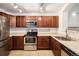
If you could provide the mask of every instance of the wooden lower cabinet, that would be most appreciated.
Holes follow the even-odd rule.
[[[9,37],[8,42],[9,50],[12,50],[13,48],[13,41],[12,37]]]
[[[52,52],[53,52],[55,56],[61,56],[61,44],[52,37],[51,40],[50,44]]]
[[[24,50],[24,36],[14,36],[12,37],[13,41],[13,49],[16,50]]]
[[[38,42],[37,47],[37,49],[43,49],[41,50],[48,49],[49,49],[49,36],[38,36],[37,44]]]

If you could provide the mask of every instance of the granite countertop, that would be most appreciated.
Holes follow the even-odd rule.
[[[59,42],[74,52],[79,55],[79,40],[71,41],[67,41],[59,40],[53,36],[52,37],[54,38]]]
[[[67,41],[59,40],[53,36],[63,36],[63,34],[53,33],[38,33],[38,36],[50,36],[54,38],[59,42],[74,52],[79,55],[79,40],[71,41]],[[21,33],[10,33],[10,36],[23,36],[27,33],[23,33],[19,32]]]

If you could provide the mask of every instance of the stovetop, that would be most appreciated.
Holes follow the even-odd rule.
[[[24,36],[37,36],[37,32],[26,32],[28,33]]]

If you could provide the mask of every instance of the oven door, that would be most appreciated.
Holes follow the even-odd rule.
[[[35,37],[25,37],[24,40],[24,44],[33,44],[37,43],[37,38]]]

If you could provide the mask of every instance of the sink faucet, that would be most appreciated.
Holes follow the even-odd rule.
[[[66,32],[66,38],[70,40],[70,38],[68,34],[68,30],[66,28],[65,34]]]

